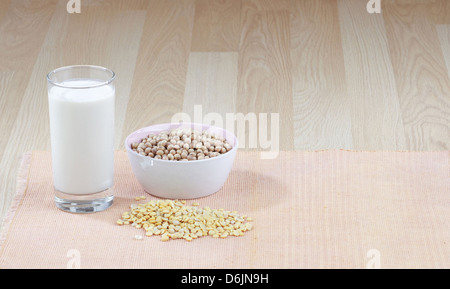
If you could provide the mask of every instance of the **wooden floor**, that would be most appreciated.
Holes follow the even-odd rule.
[[[264,114],[279,113],[279,143],[281,150],[316,150],[338,148],[354,150],[396,150],[429,151],[450,150],[450,0],[381,0],[381,13],[368,14],[365,0],[130,0],[81,0],[81,14],[69,14],[66,9],[67,0],[0,0],[0,219],[5,213],[14,195],[17,170],[23,152],[34,150],[50,150],[46,75],[51,69],[72,64],[93,64],[108,67],[116,72],[116,149],[123,149],[123,139],[133,130],[156,123],[169,122],[176,113],[185,112],[194,117],[194,105],[200,105],[202,116],[214,111],[225,119],[227,113]],[[244,149],[250,149],[250,141]]]

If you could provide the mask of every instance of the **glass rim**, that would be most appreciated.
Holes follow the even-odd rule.
[[[115,78],[115,72],[110,69],[101,66],[91,65],[71,65],[69,66],[65,66],[57,68],[48,73],[46,77],[48,82],[49,83],[55,86],[62,87],[62,88],[79,89],[83,89],[99,87],[110,84]],[[57,73],[63,71],[68,70],[75,68],[88,68],[100,70],[108,72],[111,75],[109,79],[105,81],[102,81],[96,84],[83,86],[76,86],[64,85],[51,79],[52,76]]]

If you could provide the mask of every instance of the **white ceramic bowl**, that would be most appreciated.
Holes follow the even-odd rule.
[[[138,130],[130,134],[125,141],[125,146],[132,169],[138,181],[146,192],[152,195],[163,198],[172,199],[190,199],[202,197],[215,193],[223,186],[231,170],[235,157],[237,151],[238,143],[236,136],[226,130],[216,127],[202,124],[188,123],[167,123],[146,127]],[[163,131],[168,131],[178,128],[191,128],[202,131],[206,130],[223,136],[232,147],[232,149],[226,153],[213,158],[201,160],[187,161],[173,161],[158,159],[140,155],[131,149],[132,142],[139,142],[150,134],[157,134]]]

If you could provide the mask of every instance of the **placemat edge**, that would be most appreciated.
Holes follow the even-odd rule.
[[[0,258],[3,251],[3,245],[7,239],[10,227],[13,220],[16,212],[19,207],[28,187],[29,171],[30,170],[33,152],[29,151],[24,153],[23,153],[20,165],[17,173],[16,182],[16,192],[10,205],[3,219],[1,228],[0,233]]]

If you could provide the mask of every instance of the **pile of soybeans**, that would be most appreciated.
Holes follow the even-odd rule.
[[[157,135],[151,134],[144,138],[139,142],[135,142],[131,144],[131,149],[141,155],[153,158],[174,161],[187,161],[200,160],[212,158],[226,153],[232,149],[232,147],[225,138],[219,135],[212,133],[207,130],[203,131],[194,130],[189,128],[183,129],[175,129],[168,132],[161,132]]]
[[[229,236],[243,236],[245,232],[252,229],[251,218],[245,215],[241,215],[236,211],[229,211],[222,209],[212,209],[208,207],[200,208],[198,203],[194,202],[191,206],[186,205],[186,201],[172,200],[150,200],[152,201],[131,206],[131,211],[123,213],[121,217],[117,222],[118,225],[130,225],[136,228],[145,230],[145,236],[160,236],[162,241],[168,241],[171,239],[184,239],[188,241],[205,236],[211,236],[215,238],[226,238]],[[136,200],[141,200],[146,198],[144,196],[136,198]]]

